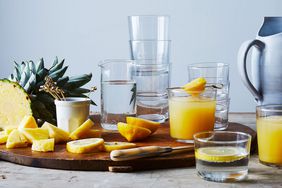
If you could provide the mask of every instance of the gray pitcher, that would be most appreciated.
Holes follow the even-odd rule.
[[[240,75],[243,82],[252,94],[259,105],[274,104],[282,104],[282,17],[265,17],[262,25],[255,40],[249,40],[244,42],[241,46],[239,50],[238,57],[238,66]],[[252,78],[252,82],[251,82],[247,73],[246,63],[247,57],[249,50],[254,46],[251,60]]]

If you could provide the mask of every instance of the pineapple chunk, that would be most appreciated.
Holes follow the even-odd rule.
[[[51,124],[47,122],[45,122],[42,126],[41,128],[48,129],[49,133],[49,137],[55,139],[55,143],[59,143],[68,141],[69,139],[69,133]]]
[[[85,135],[87,134],[94,124],[93,121],[92,121],[89,119],[87,120],[81,125],[70,134],[70,138],[73,140],[75,140],[79,139]]]
[[[3,144],[7,142],[8,135],[4,132],[6,131],[1,131],[0,134],[0,144]]]
[[[16,129],[14,130],[10,133],[10,134],[7,139],[6,146],[6,148],[10,149],[13,148],[27,147],[28,145],[28,141],[23,134]]]
[[[29,128],[38,128],[38,126],[36,122],[36,121],[32,115],[26,115],[22,120],[18,128],[18,129]]]
[[[34,139],[32,146],[31,150],[32,149],[34,151],[45,152],[54,151],[55,141],[55,139],[53,138],[49,139],[35,140]]]
[[[5,131],[4,129],[6,135],[8,135],[15,129],[17,128],[13,126],[9,126],[5,127]]]
[[[33,143],[34,140],[38,140],[47,139],[49,138],[49,134],[48,129],[36,128],[24,128],[22,129],[21,130],[21,131],[25,137],[26,137],[29,142],[29,143]]]

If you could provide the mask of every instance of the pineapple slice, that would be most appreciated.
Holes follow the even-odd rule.
[[[0,134],[0,144],[3,144],[7,142],[8,135],[4,132],[6,131],[1,131]]]
[[[48,129],[49,133],[49,137],[55,139],[55,143],[59,143],[68,141],[69,139],[69,133],[51,124],[47,122],[45,122],[42,126],[41,128]]]
[[[19,130],[15,129],[16,130],[13,130],[10,134],[7,139],[6,146],[6,148],[10,149],[13,148],[27,147],[28,145],[28,141],[25,137]]]
[[[38,128],[38,126],[36,122],[36,121],[32,115],[26,115],[22,120],[18,128],[18,129],[29,128]]]
[[[73,153],[91,153],[100,151],[103,146],[104,140],[100,138],[87,138],[89,139],[84,139],[72,141],[68,142],[66,146],[68,152]]]
[[[45,152],[54,151],[55,141],[55,139],[53,138],[49,139],[35,140],[34,139],[32,146],[31,150],[32,149],[34,151]]]
[[[79,139],[86,136],[84,135],[88,135],[87,134],[94,124],[92,120],[89,119],[87,120],[81,125],[70,134],[70,138],[73,140],[75,140]]]
[[[8,135],[15,129],[18,129],[16,127],[12,126],[7,126],[4,131],[5,131],[5,134]]]
[[[49,134],[48,129],[36,128],[24,128],[22,129],[21,130],[21,131],[25,137],[26,137],[29,142],[29,143],[33,143],[34,140],[38,140],[47,139],[49,138]]]
[[[0,80],[0,128],[4,129],[4,131],[7,126],[11,126],[18,127],[18,126],[25,115],[32,115],[31,102],[29,96],[21,86],[16,82],[14,82],[4,79],[5,80]]]

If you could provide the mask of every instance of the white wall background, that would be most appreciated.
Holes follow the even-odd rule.
[[[6,1],[0,0],[0,78],[6,77],[11,73],[13,61],[34,60],[44,57],[47,65],[51,65],[54,57],[65,58],[69,67],[68,74],[73,75],[89,72],[93,72],[93,79],[91,85],[100,85],[100,71],[97,65],[100,60],[108,58],[128,58],[128,37],[127,16],[143,14],[166,14],[171,15],[171,37],[173,41],[172,51],[173,55],[172,85],[183,85],[187,80],[187,74],[186,65],[200,61],[220,61],[229,63],[230,67],[231,93],[231,111],[255,111],[255,103],[253,98],[241,82],[237,69],[236,61],[238,48],[243,41],[254,38],[262,22],[264,16],[282,16],[282,1],[276,0],[157,0],[83,0],[76,1],[66,0],[50,0],[46,1],[30,0],[21,1],[12,0]],[[100,92],[94,93],[91,97],[99,103]],[[98,111],[100,107],[96,107],[92,110]]]

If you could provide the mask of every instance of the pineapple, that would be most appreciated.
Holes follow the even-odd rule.
[[[65,76],[64,75],[68,67],[64,65],[64,60],[59,62],[58,58],[55,59],[53,64],[50,69],[45,68],[43,59],[42,57],[36,65],[33,61],[23,62],[21,64],[15,63],[14,73],[7,79],[0,80],[0,128],[5,129],[6,126],[11,126],[18,127],[24,116],[29,115],[33,115],[39,124],[41,124],[46,121],[55,124],[56,122],[56,116],[54,100],[51,95],[40,90],[40,88],[45,82],[45,77],[48,76],[64,91],[66,97],[88,97],[84,94],[90,92],[90,89],[80,88],[92,79],[92,73],[73,77]],[[90,102],[95,105],[93,101]]]

